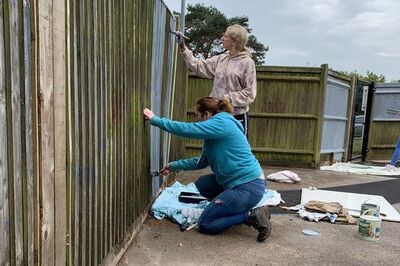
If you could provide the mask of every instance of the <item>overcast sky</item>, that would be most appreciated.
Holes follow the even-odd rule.
[[[249,19],[249,24],[258,40],[269,47],[265,61],[265,65],[291,66],[319,66],[324,63],[328,64],[330,68],[337,70],[351,71],[355,70],[359,73],[365,75],[368,70],[385,76],[387,82],[400,79],[400,0],[394,0],[240,0],[186,0],[186,4],[203,3],[207,6],[214,6],[228,17],[246,15]],[[180,12],[181,0],[163,0],[170,9]]]

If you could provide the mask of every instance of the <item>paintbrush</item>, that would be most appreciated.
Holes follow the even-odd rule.
[[[170,29],[170,33],[175,35],[178,36],[178,33],[177,32]],[[186,40],[190,40],[190,38],[184,35],[181,36]]]

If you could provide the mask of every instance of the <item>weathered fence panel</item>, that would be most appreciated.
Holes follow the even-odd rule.
[[[349,132],[351,122],[353,102],[354,100],[353,96],[355,88],[355,85],[351,78],[329,69],[328,73],[325,99],[324,120],[322,135],[321,152],[322,161],[326,160],[330,162],[335,161],[347,161],[347,150],[349,139]],[[327,158],[323,159],[325,154]]]
[[[250,108],[249,140],[253,151],[259,161],[265,164],[275,164],[284,165],[318,167],[322,161],[347,160],[351,125],[351,119],[353,106],[355,81],[347,76],[328,69],[327,64],[320,67],[293,67],[257,66],[257,98]],[[189,81],[186,89],[187,97],[187,120],[194,120],[193,102],[197,99],[208,95],[212,88],[212,80],[203,79],[189,73]],[[198,140],[186,140],[186,156],[198,155],[202,142]]]
[[[389,162],[400,134],[400,83],[375,83],[373,88],[372,99],[372,109],[368,137],[368,152],[366,157],[368,161],[376,161],[385,160]]]
[[[257,66],[257,98],[250,108],[249,140],[254,154],[263,164],[277,164],[306,165],[314,167],[319,165],[323,115],[327,72],[327,65],[320,67],[285,67]],[[194,101],[209,94],[212,87],[212,81],[199,78],[193,75],[189,75],[187,93],[188,119],[194,119],[193,105]],[[186,145],[187,157],[197,154],[201,146],[199,141],[188,140]]]
[[[91,265],[115,263],[146,215],[152,196],[159,191],[159,183],[153,189],[150,174],[150,156],[158,160],[157,169],[168,160],[170,136],[166,134],[159,134],[157,154],[150,154],[150,125],[143,120],[142,111],[144,107],[152,107],[159,115],[170,116],[174,93],[176,65],[176,53],[174,40],[169,31],[177,22],[161,0],[147,1],[140,0],[128,1],[89,0],[15,1],[0,1],[0,145],[0,229],[0,265],[26,265]]]
[[[74,264],[96,264],[102,261],[111,262],[118,249],[117,244],[124,244],[124,239],[140,220],[149,203],[151,195],[149,157],[149,127],[145,125],[141,113],[142,109],[150,104],[152,58],[164,56],[153,49],[153,1],[73,1],[68,8],[69,20],[69,28],[68,39],[69,47],[67,55],[70,61],[68,65],[71,75],[68,80],[67,89],[70,101],[67,109],[69,142],[67,146],[68,167],[69,193],[68,262]],[[164,27],[159,34],[166,34]]]
[[[31,31],[31,15],[33,11],[30,1],[1,1],[0,6],[0,143],[1,147],[0,158],[0,265],[34,264],[35,212],[34,207],[37,176],[34,165],[37,159],[35,146],[36,133],[33,129],[36,125],[33,112],[35,104],[33,97],[34,93],[34,82],[31,75],[32,69],[31,65],[33,61]]]

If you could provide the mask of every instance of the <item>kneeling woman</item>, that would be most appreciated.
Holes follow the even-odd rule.
[[[251,152],[251,148],[243,132],[243,126],[231,114],[233,108],[226,98],[218,99],[211,97],[206,97],[195,101],[195,112],[198,122],[192,123],[179,122],[155,116],[152,111],[147,108],[143,110],[145,118],[150,120],[152,125],[156,126],[165,131],[184,137],[204,140],[202,156],[170,162],[161,171],[165,176],[176,170],[193,170],[200,169],[210,166],[213,173],[199,177],[195,183],[201,195],[205,197],[211,201],[200,217],[198,223],[199,231],[206,234],[214,234],[229,228],[234,225],[244,223],[258,230],[257,240],[262,243],[271,233],[270,213],[268,207],[252,208],[258,204],[262,197],[265,190],[265,179],[260,164]]]

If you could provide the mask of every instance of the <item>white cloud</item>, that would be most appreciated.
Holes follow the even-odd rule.
[[[381,52],[377,52],[379,53],[375,53],[375,55],[383,57],[394,58],[400,58],[400,54],[399,52],[397,53],[391,53]]]
[[[298,49],[290,47],[277,47],[279,48],[273,49],[273,53],[279,56],[286,57],[290,57],[294,56],[299,57],[306,57],[310,55],[310,52],[305,50]]]

